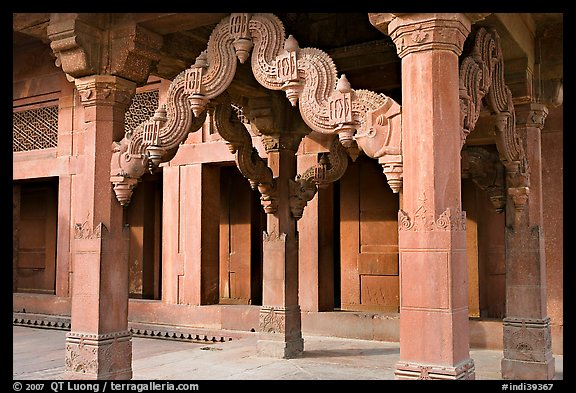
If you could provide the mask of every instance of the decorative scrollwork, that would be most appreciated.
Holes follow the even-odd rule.
[[[199,117],[195,117],[190,108],[187,95],[184,94],[185,72],[181,72],[174,80],[169,87],[165,104],[160,106],[156,112],[149,120],[142,123],[133,130],[126,133],[123,139],[119,142],[114,142],[112,147],[113,151],[111,162],[111,181],[114,185],[117,198],[124,207],[129,204],[133,190],[139,178],[148,170],[152,170],[162,162],[166,162],[173,158],[180,143],[184,141],[188,134],[200,129],[205,119],[205,112]],[[150,138],[150,125],[154,125],[154,142]]]
[[[290,206],[293,217],[298,220],[302,217],[303,211],[308,202],[313,199],[319,188],[325,187],[330,183],[337,181],[344,175],[348,166],[348,156],[344,147],[343,147],[336,137],[332,143],[328,153],[321,153],[317,164],[307,169],[304,173],[297,175],[295,180],[290,179]]]
[[[353,157],[362,149],[371,157],[379,160],[394,192],[400,190],[402,175],[401,133],[401,113],[399,105],[387,96],[364,90],[353,91],[344,74],[338,78],[335,64],[327,53],[315,48],[300,48],[295,38],[291,36],[285,37],[285,31],[281,21],[272,14],[235,13],[221,20],[211,34],[206,50],[200,54],[194,64],[175,78],[170,87],[165,118],[158,112],[156,118],[137,127],[133,133],[114,146],[112,173],[115,185],[123,184],[124,179],[140,178],[147,167],[152,171],[159,163],[171,158],[184,136],[200,127],[208,103],[223,94],[233,80],[237,65],[236,61],[245,62],[251,54],[251,65],[254,77],[264,87],[271,90],[283,90],[291,104],[298,107],[304,123],[316,132],[338,135],[341,143]],[[228,126],[229,118],[225,114],[220,129],[226,134],[226,127],[235,130],[223,138],[227,140],[236,156],[237,165],[255,187],[262,188],[265,194],[273,200],[274,183],[270,179],[269,170],[262,169],[263,164],[246,138],[241,124]],[[271,125],[268,112],[264,112],[264,121],[256,120],[260,115],[252,104],[245,113],[263,134],[269,134],[270,130],[261,129],[260,125]],[[158,143],[144,143],[143,137],[155,131]],[[222,111],[229,111],[230,105],[220,105]]]
[[[485,102],[494,119],[496,140],[496,144],[500,158],[506,169],[506,181],[509,195],[514,203],[517,221],[527,202],[529,193],[529,172],[528,163],[521,139],[516,129],[516,117],[510,89],[506,85],[504,77],[504,60],[499,36],[496,31],[489,32],[481,27],[475,34],[471,54],[463,59],[460,66],[460,96],[462,139],[463,146],[468,134],[473,130],[478,119],[483,102]]]
[[[500,161],[498,155],[480,146],[465,147],[462,151],[462,177],[469,178],[481,189],[487,192],[490,199],[497,213],[503,213],[506,202],[506,194],[504,184],[504,167]]]
[[[275,213],[277,209],[275,181],[273,177],[272,171],[260,157],[257,150],[253,147],[251,135],[243,124],[238,118],[228,94],[223,94],[218,98],[213,117],[215,122],[216,128],[221,136],[226,142],[230,150],[235,156],[235,162],[242,175],[248,179],[253,189],[258,189],[262,195],[261,201],[266,213]]]

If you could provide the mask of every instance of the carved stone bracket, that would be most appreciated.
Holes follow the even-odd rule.
[[[301,174],[297,175],[295,180],[290,179],[290,206],[293,217],[298,220],[302,217],[303,211],[308,202],[313,199],[318,189],[338,180],[344,175],[348,166],[348,156],[345,149],[336,138],[332,143],[328,153],[322,153],[317,164],[311,167]]]
[[[126,23],[119,25],[112,25],[111,19],[104,18],[99,14],[66,14],[53,14],[47,29],[48,36],[51,41],[51,47],[56,57],[56,65],[66,73],[69,80],[95,74],[102,75],[114,75],[134,82],[140,85],[146,84],[152,65],[160,59],[160,49],[162,45],[162,37],[133,22]]]
[[[510,89],[506,86],[504,78],[504,61],[499,36],[496,31],[489,32],[481,27],[475,34],[472,48],[469,55],[461,60],[460,71],[460,95],[462,138],[463,146],[467,136],[474,128],[484,101],[492,114],[496,139],[496,144],[500,158],[506,170],[506,186],[510,197],[514,205],[515,218],[514,222],[518,222],[518,218],[526,205],[529,193],[529,167],[521,138],[516,129],[516,117]]]
[[[477,146],[472,146],[468,147],[464,147],[462,151],[462,177],[469,178],[481,189],[487,192],[490,199],[497,213],[501,213],[505,210],[506,200],[506,191],[504,185],[504,167],[500,161],[498,154],[490,151],[485,148]]]
[[[236,57],[245,62],[248,52],[252,54],[251,65],[255,79],[267,89],[284,91],[293,107],[298,105],[303,120],[313,131],[338,135],[344,147],[352,149],[356,143],[353,134],[373,136],[366,153],[373,158],[380,158],[387,153],[397,155],[390,163],[388,173],[398,173],[401,166],[401,124],[399,106],[387,96],[364,90],[353,91],[344,74],[338,79],[335,65],[327,53],[315,48],[300,48],[294,36],[284,37],[284,28],[280,20],[272,14],[233,14],[221,21],[213,31],[206,51],[191,68],[186,71],[187,90],[193,110],[197,113],[203,111],[209,101],[222,93],[231,82],[236,68]],[[378,120],[369,124],[369,111],[380,111],[375,115]],[[376,146],[376,141],[387,142],[386,146]],[[381,137],[373,137],[381,133],[390,133]],[[390,153],[385,149],[393,149],[396,153]],[[398,116],[392,121],[388,121],[390,117]],[[246,43],[247,39],[252,42],[252,46]],[[397,185],[399,177],[394,174]]]
[[[222,94],[215,103],[214,115],[213,116],[216,128],[227,144],[231,153],[235,155],[235,159],[236,165],[244,177],[248,179],[253,189],[257,189],[261,194],[261,203],[266,213],[271,214],[277,212],[276,183],[272,171],[266,164],[264,160],[259,156],[258,151],[253,147],[251,135],[241,121],[239,120],[230,100],[229,94]]]
[[[171,158],[171,149],[175,149],[184,136],[200,127],[199,123],[209,103],[224,93],[233,80],[238,60],[243,63],[251,56],[251,66],[255,79],[268,90],[283,90],[293,107],[298,105],[302,119],[312,131],[337,135],[343,146],[353,155],[362,149],[369,156],[379,160],[394,192],[398,192],[402,182],[401,115],[400,106],[387,96],[364,90],[353,90],[344,75],[338,78],[335,65],[329,55],[317,48],[300,48],[295,38],[291,36],[285,37],[284,27],[279,19],[272,14],[235,13],[221,20],[212,32],[206,50],[202,52],[193,65],[175,78],[170,87],[168,105],[165,116],[158,114],[114,146],[111,175],[117,179],[121,177],[138,179],[147,167],[151,170],[160,163]],[[258,187],[270,204],[267,210],[274,211],[273,195],[274,183],[262,166],[245,138],[233,133],[222,137],[228,141],[236,156],[237,164],[254,187]],[[267,149],[272,149],[276,141],[272,135],[278,131],[271,130],[274,118],[267,102],[261,112],[257,108],[257,98],[243,113],[256,123],[260,131],[268,136],[262,139]],[[116,180],[125,190],[131,189],[130,185]],[[144,136],[154,139],[155,143],[144,143]],[[128,197],[123,196],[124,205]],[[224,122],[221,128],[226,132]],[[192,128],[192,118],[196,122]]]
[[[140,178],[147,170],[151,172],[163,162],[169,161],[175,154],[179,146],[186,138],[190,132],[194,132],[200,129],[206,118],[206,112],[202,113],[199,117],[195,117],[190,109],[188,97],[184,92],[185,84],[185,72],[181,72],[173,81],[169,87],[165,104],[161,105],[152,117],[138,126],[131,132],[127,132],[121,141],[112,143],[113,154],[111,161],[111,168],[110,179],[113,184],[118,201],[125,207],[129,204],[133,189],[137,185]]]

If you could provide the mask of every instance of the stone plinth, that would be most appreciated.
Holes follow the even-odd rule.
[[[132,373],[131,365],[132,357],[132,350],[131,333],[128,331],[104,334],[87,334],[76,332],[71,332],[66,335],[66,358],[65,365],[66,369],[64,377],[66,379],[105,380],[115,380],[132,379]]]

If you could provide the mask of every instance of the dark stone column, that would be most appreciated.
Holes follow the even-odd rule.
[[[551,340],[550,319],[547,315],[546,286],[546,266],[544,246],[542,199],[541,133],[548,110],[543,104],[529,103],[515,106],[516,120],[516,128],[524,143],[530,174],[530,191],[528,195],[528,204],[515,220],[508,219],[506,230],[506,262],[507,266],[506,285],[506,316],[503,321],[503,339],[504,357],[502,361],[502,378],[507,379],[518,379],[547,380],[553,378],[555,371],[555,362],[552,355]]]

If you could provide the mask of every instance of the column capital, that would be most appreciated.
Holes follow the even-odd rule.
[[[548,114],[548,109],[546,105],[539,103],[535,103],[531,102],[526,104],[514,105],[516,118],[516,126],[523,127],[534,127],[542,130],[544,126],[546,118]]]
[[[136,83],[116,76],[106,75],[93,75],[75,79],[75,84],[80,96],[83,107],[88,107],[97,105],[112,106],[120,106],[127,110],[136,89]]]
[[[458,57],[462,52],[464,42],[471,30],[471,18],[465,14],[457,13],[414,13],[412,14],[390,14],[386,17],[381,15],[378,17],[371,15],[371,23],[381,29],[385,27],[387,33],[393,40],[397,48],[398,55],[402,58],[410,53],[431,50],[446,50],[454,52]]]

